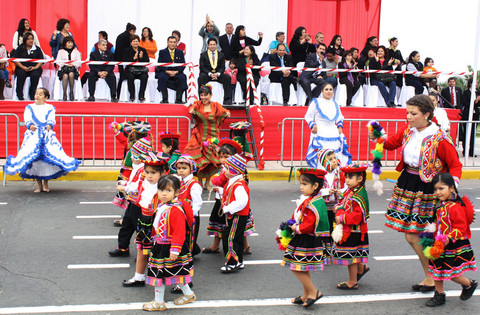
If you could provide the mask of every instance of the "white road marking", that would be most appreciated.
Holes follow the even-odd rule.
[[[141,310],[144,302],[136,302],[132,303],[102,304],[67,305],[53,306],[20,307],[0,308],[0,314],[22,314],[45,313],[62,313],[85,312],[118,311]],[[183,309],[242,307],[275,306],[292,306],[291,297],[287,298],[252,299],[246,300],[216,300],[196,301],[182,306],[176,305],[171,302],[166,303],[167,309]],[[375,302],[401,300],[424,299],[432,298],[430,294],[426,294],[419,292],[406,292],[404,293],[385,293],[381,294],[349,295],[326,296],[319,300],[316,304],[337,304]],[[446,295],[450,297],[460,296],[461,290],[447,290]],[[480,292],[478,291],[472,295],[480,297]]]
[[[121,215],[79,215],[75,217],[78,219],[95,219],[112,218],[121,218]]]
[[[205,203],[203,204],[208,203],[209,204],[217,202],[214,200],[206,200],[202,202]]]
[[[391,198],[387,198],[389,199],[386,199],[386,201],[391,201]]]
[[[258,236],[260,235],[257,233],[253,233],[250,235],[248,236],[255,236],[253,237]]]
[[[73,236],[72,238],[75,240],[93,240],[110,239],[118,239],[118,235],[94,235],[90,236],[88,235],[84,235],[82,236]]]
[[[84,202],[79,202],[80,205],[93,205],[108,204],[112,204],[112,201],[82,201]]]
[[[72,264],[67,266],[67,269],[102,269],[121,268],[129,268],[130,266],[130,264]]]
[[[203,217],[210,217],[210,214],[201,214],[198,216]]]
[[[381,230],[370,230],[369,229],[368,234],[382,234],[385,232]]]
[[[275,264],[279,264],[283,261],[281,260],[247,260],[249,261],[244,261],[244,264],[247,265],[264,265]]]
[[[480,231],[480,228],[478,227],[474,227],[476,228],[471,228],[471,231]]]
[[[376,260],[382,261],[395,260],[414,260],[418,259],[418,256],[416,255],[403,255],[399,256],[374,256],[373,258]]]
[[[369,214],[384,214],[387,212],[385,211],[370,211]]]
[[[114,193],[117,191],[113,190],[84,190],[80,192],[85,193],[91,193],[96,192],[100,193],[109,192]]]
[[[7,202],[0,202],[0,205],[6,205],[9,203]]]

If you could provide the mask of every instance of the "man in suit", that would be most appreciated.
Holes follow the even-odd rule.
[[[289,101],[290,97],[290,85],[293,84],[296,90],[296,72],[293,73],[289,70],[282,70],[278,71],[271,71],[269,78],[272,83],[281,83],[282,89],[283,105],[287,105]],[[286,54],[286,47],[284,43],[277,44],[276,53],[269,55],[270,66],[275,67],[293,67],[293,60],[291,56]]]
[[[158,81],[158,85],[157,90],[162,93],[162,99],[161,103],[168,103],[168,92],[167,88],[169,87],[176,90],[176,98],[175,103],[179,104],[183,103],[182,97],[184,92],[188,88],[186,75],[183,72],[186,67],[165,67],[157,66],[155,70]],[[177,40],[175,36],[170,36],[167,40],[167,47],[164,49],[159,51],[158,60],[159,63],[185,63],[184,55],[182,50],[176,48],[177,46]]]
[[[224,73],[225,69],[225,59],[223,53],[217,50],[217,40],[213,37],[208,40],[208,50],[200,54],[200,58],[199,63],[200,72],[198,82],[199,87],[206,84],[207,82],[214,81],[221,83],[223,86],[224,92],[224,96],[223,105],[231,105],[232,103],[230,97],[231,77]]]
[[[227,23],[225,27],[225,32],[227,33],[219,37],[219,44],[221,48],[221,50],[224,55],[226,61],[227,61],[231,60],[232,56],[231,51],[231,47],[232,41],[234,37],[233,30],[234,32],[233,24],[231,23]]]
[[[94,103],[95,99],[94,95],[96,87],[96,83],[99,78],[104,79],[109,87],[111,96],[111,102],[117,102],[116,93],[116,78],[113,72],[115,66],[111,65],[89,65],[90,71],[88,77],[88,85],[90,97],[86,100]],[[90,61],[114,61],[114,54],[109,50],[107,50],[107,40],[101,38],[98,42],[98,49],[90,53]]]
[[[443,101],[443,107],[446,108],[452,108],[461,109],[461,102],[460,104],[462,92],[461,88],[457,87],[456,86],[456,82],[454,77],[450,77],[448,80],[448,87],[446,87],[441,90],[441,94]]]
[[[303,71],[299,78],[299,82],[302,87],[307,95],[307,99],[305,105],[308,106],[312,99],[319,97],[322,87],[326,82],[326,73],[318,71]],[[315,54],[310,54],[306,57],[305,66],[307,68],[326,68],[324,56],[326,49],[326,44],[320,43],[317,48]],[[311,91],[311,85],[312,83],[317,86]]]

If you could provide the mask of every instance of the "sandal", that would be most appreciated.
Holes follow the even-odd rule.
[[[317,302],[322,296],[323,298],[323,294],[320,294],[320,291],[317,290],[316,298],[315,299],[309,298],[306,300],[304,304],[303,303],[304,308],[307,308],[311,306]]]
[[[252,254],[251,247],[252,246],[247,246],[249,247],[245,248],[244,253],[245,254],[247,255]]]
[[[364,272],[362,273],[357,273],[357,281],[358,281],[371,269],[365,265],[364,270]]]
[[[202,253],[211,254],[215,253],[219,253],[219,248],[218,248],[214,250],[211,249],[211,247],[206,247],[202,249]]]
[[[232,273],[238,271],[238,265],[229,265],[225,264],[225,265],[221,267],[221,272],[224,273]]]
[[[297,296],[299,297],[295,297],[292,301],[293,304],[304,304],[305,302],[303,301],[301,296]]]
[[[165,311],[167,308],[165,303],[159,303],[154,300],[153,301],[146,303],[143,306],[143,310],[148,311]]]
[[[337,285],[337,289],[344,290],[357,290],[358,288],[358,283],[357,283],[350,287],[345,283],[347,282],[343,282]]]
[[[113,222],[113,226],[116,227],[121,227],[122,225],[121,220],[114,220]]]
[[[192,296],[188,296],[184,295],[181,297],[173,301],[175,305],[184,305],[196,301],[196,297],[195,294],[190,295]]]

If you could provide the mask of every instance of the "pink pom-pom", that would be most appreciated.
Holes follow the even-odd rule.
[[[435,241],[440,241],[445,244],[447,240],[447,236],[442,234],[438,234],[435,238]]]

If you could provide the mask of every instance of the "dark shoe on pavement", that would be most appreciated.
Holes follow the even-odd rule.
[[[117,103],[118,101],[119,100],[115,97],[112,97],[111,100],[112,103]]]
[[[178,98],[175,102],[175,104],[184,104],[183,100],[179,99]]]
[[[19,101],[23,101],[24,99],[24,97],[23,96],[19,96],[17,97]]]
[[[162,99],[163,100],[159,103],[165,104],[168,104],[168,99]]]
[[[463,286],[463,288],[460,297],[461,300],[467,300],[471,298],[478,285],[477,281],[473,280],[469,280],[471,281],[471,285],[467,287]]]
[[[145,281],[140,281],[134,280],[134,278],[126,280],[123,280],[122,285],[125,287],[141,287],[145,286]]]
[[[424,304],[429,307],[434,307],[444,305],[446,301],[446,297],[445,293],[440,293],[437,291],[435,291],[434,296]]]
[[[89,96],[87,100],[87,102],[95,102],[95,97],[93,96]]]
[[[118,249],[118,248],[112,251],[109,251],[109,255],[113,257],[129,257],[130,255],[129,250],[127,249]]]

